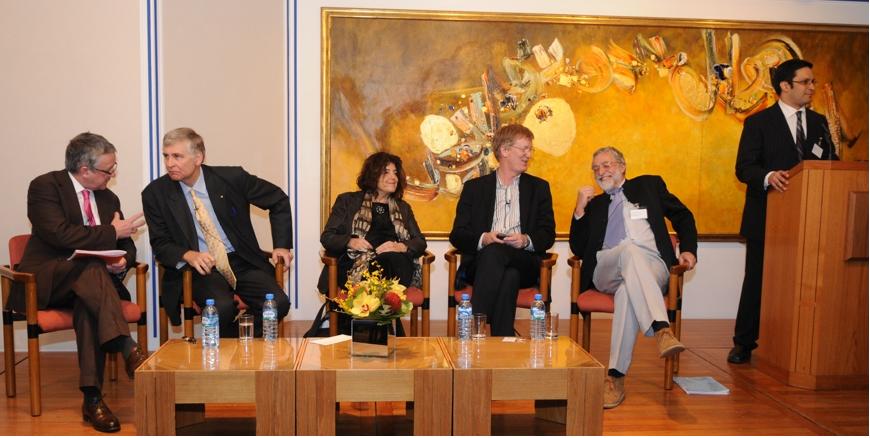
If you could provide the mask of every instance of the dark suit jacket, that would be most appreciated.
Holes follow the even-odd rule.
[[[647,219],[655,238],[656,246],[661,257],[669,267],[676,264],[677,260],[664,219],[669,219],[680,240],[680,250],[697,255],[697,232],[693,214],[677,197],[668,191],[665,183],[661,177],[652,175],[644,175],[624,181],[623,192],[628,201],[641,206],[647,209]],[[611,201],[609,195],[603,193],[594,197],[587,205],[584,216],[577,220],[572,220],[569,241],[572,252],[582,260],[580,287],[581,292],[589,289],[592,285],[593,272],[597,264],[597,253],[603,246],[608,217],[608,208]]]
[[[458,270],[466,275],[466,281],[473,279],[474,257],[477,252],[477,246],[482,233],[491,231],[496,197],[496,172],[487,175],[469,180],[465,184],[457,206],[453,227],[449,237],[450,243],[462,253],[462,264]],[[550,188],[547,181],[529,174],[523,173],[519,180],[521,232],[530,236],[536,254],[540,256],[553,246],[555,238],[555,225]]]
[[[335,201],[321,236],[320,240],[328,256],[337,258],[346,253],[353,229],[352,220],[361,207],[364,199],[364,191],[341,193]],[[409,204],[403,200],[398,200],[398,206],[404,220],[404,225],[410,235],[409,240],[403,242],[408,248],[408,253],[413,259],[421,256],[427,247],[427,243],[419,227]],[[327,288],[327,267],[324,265],[318,284],[318,289],[324,293]]]
[[[214,167],[203,165],[201,169],[214,211],[236,254],[253,266],[268,272],[273,272],[273,267],[261,251],[250,219],[250,204],[269,211],[273,244],[275,248],[292,248],[292,222],[289,198],[279,187],[248,173],[241,167]],[[149,184],[142,192],[143,207],[150,237],[150,243],[155,256],[165,269],[161,303],[173,324],[180,324],[179,306],[182,294],[181,271],[174,267],[183,260],[182,256],[189,250],[200,251],[193,216],[182,192],[181,183],[171,180],[166,174]]]
[[[747,185],[740,233],[748,239],[764,241],[767,193],[763,186],[764,177],[768,172],[776,170],[788,170],[799,163],[794,140],[784,115],[778,103],[745,119],[740,141],[735,168],[737,178]],[[807,108],[807,131],[803,154],[804,160],[816,160],[821,159],[810,153],[815,143],[823,149],[822,158],[837,160],[837,155],[831,152],[830,137],[825,128],[827,124],[825,117]]]
[[[68,291],[75,277],[68,275],[75,269],[81,266],[81,262],[65,260],[77,249],[100,250],[122,249],[126,251],[127,267],[133,267],[136,259],[136,247],[131,238],[117,240],[114,228],[111,224],[115,212],[121,211],[119,198],[109,189],[93,191],[101,225],[94,227],[86,226],[83,221],[82,212],[75,189],[67,170],[48,172],[31,181],[27,194],[28,217],[32,225],[32,234],[17,269],[36,274],[38,309],[47,308],[52,293]],[[23,288],[17,285],[10,299],[10,308],[23,313],[25,306]],[[129,293],[120,281],[114,281],[122,299],[130,300]]]

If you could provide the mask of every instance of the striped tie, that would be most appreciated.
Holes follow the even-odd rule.
[[[803,151],[804,145],[806,138],[802,121],[802,111],[797,111],[796,114],[797,119],[796,130],[796,148],[799,162],[801,161],[803,156]]]
[[[97,226],[95,219],[92,208],[90,200],[90,191],[87,189],[82,190],[83,202],[83,209],[88,223],[85,225],[92,227]]]

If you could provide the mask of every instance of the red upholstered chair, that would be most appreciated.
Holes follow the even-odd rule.
[[[184,267],[182,273],[182,309],[183,336],[188,337],[192,337],[194,332],[194,318],[201,315],[201,308],[193,301],[193,273],[189,267]],[[161,305],[159,312],[159,337],[161,346],[169,339],[168,320],[165,311]],[[284,262],[280,259],[275,265],[275,278],[278,285],[284,287]],[[164,266],[158,262],[158,279],[159,289],[162,295],[163,284],[162,280],[164,272]],[[236,303],[238,310],[248,309],[248,306],[239,296],[234,294],[233,298]],[[279,337],[283,336],[284,330],[284,323],[281,319],[278,326]],[[271,258],[271,252],[263,251],[265,256]]]
[[[462,294],[472,295],[473,288],[470,284],[464,288],[457,290],[455,284],[457,269],[461,262],[461,254],[456,248],[451,248],[444,256],[448,263],[448,309],[447,328],[448,336],[456,336],[456,308],[461,299]],[[552,269],[557,260],[559,254],[548,252],[541,262],[538,287],[519,289],[516,306],[522,308],[530,308],[536,294],[540,293],[548,308],[550,301],[550,287],[552,275]]]
[[[406,289],[406,296],[414,305],[410,315],[410,336],[421,336],[428,337],[430,332],[430,280],[431,264],[435,258],[433,254],[427,250],[421,257],[422,273],[422,284],[420,288],[410,287]],[[338,258],[330,257],[322,253],[321,258],[322,263],[328,268],[328,291],[327,296],[331,299],[337,298],[339,289],[342,285],[338,285]],[[336,312],[330,312],[330,325],[329,332],[330,336],[338,335],[338,316]]]
[[[572,256],[568,260],[571,270],[571,307],[570,334],[571,338],[578,342],[579,321],[578,314],[582,316],[583,324],[581,346],[589,352],[590,347],[591,313],[595,312],[612,314],[614,310],[614,302],[613,295],[604,293],[594,289],[590,289],[580,293],[580,273],[582,262],[578,257]],[[675,337],[679,340],[681,333],[681,314],[683,283],[683,277],[687,268],[683,265],[675,265],[670,268],[668,291],[664,298],[670,325]],[[665,360],[664,388],[670,390],[673,386],[673,375],[679,371],[679,354]],[[676,253],[678,248],[678,238],[672,233],[670,237]]]
[[[16,396],[13,321],[27,319],[29,380],[31,392],[30,396],[31,416],[41,416],[41,376],[39,334],[73,329],[73,318],[72,309],[55,309],[37,310],[37,284],[34,274],[15,271],[13,268],[21,259],[31,234],[13,236],[9,241],[10,264],[0,267],[0,277],[2,277],[2,304],[8,302],[13,282],[24,283],[26,306],[25,316],[3,307],[4,351],[7,398]],[[128,323],[137,323],[137,339],[140,349],[147,354],[146,282],[147,265],[138,263],[135,267],[136,277],[136,302],[121,301],[124,317]],[[116,381],[118,364],[117,354],[110,354],[107,363],[110,380]]]

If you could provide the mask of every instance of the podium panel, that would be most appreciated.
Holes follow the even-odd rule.
[[[854,163],[819,161],[805,161],[791,170],[788,190],[784,193],[770,192],[768,198],[759,346],[753,354],[760,369],[789,385],[810,389],[830,389],[868,385],[868,301],[867,212],[868,182],[867,163]]]

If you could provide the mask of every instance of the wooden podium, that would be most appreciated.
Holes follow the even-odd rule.
[[[788,190],[783,193],[772,191],[768,197],[759,347],[753,354],[760,369],[789,385],[809,389],[824,389],[866,387],[868,380],[868,163],[817,161],[805,161],[791,169]]]

